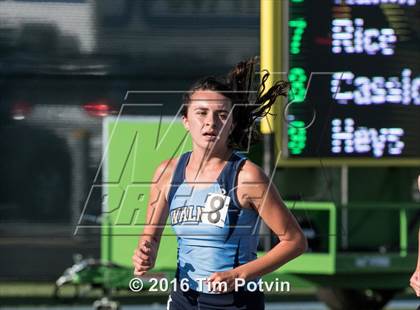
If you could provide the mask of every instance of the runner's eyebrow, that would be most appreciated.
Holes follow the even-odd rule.
[[[210,109],[203,107],[198,107],[194,109],[194,111],[199,110],[203,110],[207,111]],[[229,111],[224,109],[218,109],[220,110],[216,110],[216,112],[224,112],[229,113]]]

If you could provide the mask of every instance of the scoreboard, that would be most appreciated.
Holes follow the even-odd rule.
[[[287,27],[287,44],[283,43],[283,67],[287,72],[288,78],[292,85],[287,104],[283,106],[280,136],[282,158],[294,162],[313,160],[346,164],[420,164],[420,159],[420,3],[415,0],[324,0],[320,1],[290,0],[283,7],[283,28]],[[281,41],[283,35],[276,35]]]

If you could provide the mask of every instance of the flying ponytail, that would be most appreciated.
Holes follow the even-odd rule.
[[[231,100],[234,106],[233,115],[233,122],[236,124],[229,138],[229,145],[234,148],[245,150],[251,145],[260,141],[260,135],[255,125],[256,120],[270,114],[270,109],[279,96],[287,96],[290,87],[290,83],[286,81],[277,81],[265,92],[266,85],[265,84],[271,74],[266,70],[261,71],[261,81],[257,81],[256,68],[258,61],[255,57],[248,60],[240,62],[231,70],[227,76],[227,82],[233,92],[234,96]]]

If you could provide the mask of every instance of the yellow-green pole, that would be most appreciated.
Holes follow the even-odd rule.
[[[284,0],[260,0],[260,54],[261,70],[265,69],[272,73],[266,83],[266,90],[272,85],[274,80],[282,79],[286,78],[279,73],[283,71],[282,64],[283,55],[282,48],[283,50],[282,42],[288,38],[282,38],[283,20],[283,12],[282,7],[288,3]],[[279,101],[270,112],[277,114],[277,118],[269,115],[262,120],[260,129],[263,134],[270,134],[274,132],[278,135],[281,128],[280,121],[281,114],[277,113],[281,110],[279,107]]]
[[[260,67],[262,75],[264,70],[268,70],[271,74],[265,85],[266,90],[273,86],[274,81],[282,78],[280,73],[282,69],[281,65],[282,61],[282,42],[283,38],[280,35],[282,27],[282,7],[284,0],[260,0]],[[277,102],[269,112],[275,115],[268,115],[261,120],[261,129],[264,139],[263,168],[265,173],[270,177],[276,165],[274,159],[277,158],[276,154],[279,150],[280,144],[276,142],[275,136],[279,137],[279,133],[281,118],[281,110],[278,106],[281,102]],[[263,223],[261,223],[260,232],[261,239],[264,251],[269,251],[271,248],[271,230]]]

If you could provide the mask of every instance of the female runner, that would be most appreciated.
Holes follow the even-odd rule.
[[[286,96],[289,85],[286,81],[278,82],[263,95],[265,81],[268,77],[268,72],[264,75],[262,84],[253,100],[250,91],[256,63],[253,59],[238,64],[223,81],[211,77],[200,81],[185,95],[182,116],[183,125],[192,137],[192,151],[161,163],[155,172],[151,188],[146,225],[133,256],[134,274],[140,276],[154,267],[162,232],[168,217],[177,236],[178,246],[176,279],[178,284],[173,288],[168,300],[168,309],[184,310],[189,309],[264,309],[264,294],[260,287],[248,289],[250,282],[258,283],[260,277],[275,270],[305,251],[307,246],[306,240],[298,224],[283,202],[276,188],[260,168],[235,150],[246,149],[256,141],[255,120],[267,114],[270,107],[279,95]],[[263,256],[256,258],[260,219],[279,237],[280,242]]]

